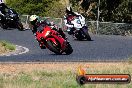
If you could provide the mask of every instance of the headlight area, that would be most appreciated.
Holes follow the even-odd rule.
[[[81,24],[81,21],[79,20],[76,21],[78,22],[76,23]]]
[[[10,17],[14,17],[16,15],[12,14],[11,13]]]
[[[51,32],[49,31],[47,31],[45,35],[45,37],[49,35],[50,35]]]

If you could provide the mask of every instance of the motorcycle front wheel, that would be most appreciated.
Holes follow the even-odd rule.
[[[86,31],[85,36],[88,41],[91,41],[92,40],[88,32],[87,33]]]
[[[58,50],[56,44],[55,44],[51,41],[47,41],[47,47],[48,49],[56,54],[60,54],[58,55],[62,54],[59,49]]]
[[[89,41],[91,41],[91,38],[88,32],[88,28],[86,27],[84,27],[83,30],[82,30],[85,35],[85,38]]]

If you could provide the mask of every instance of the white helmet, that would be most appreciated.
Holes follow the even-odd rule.
[[[33,25],[36,23],[39,17],[40,16],[35,15],[31,15],[29,19],[30,23]]]
[[[39,17],[36,15],[31,15],[29,19],[30,22],[35,20]]]
[[[49,23],[52,25],[54,25],[54,22],[52,21]]]

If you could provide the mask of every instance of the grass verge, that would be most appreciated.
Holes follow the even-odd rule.
[[[13,44],[3,40],[0,40],[0,54],[1,54],[13,51],[14,49],[15,51],[15,45],[13,45]]]
[[[87,84],[83,86],[78,85],[76,81],[77,68],[80,66],[81,66],[86,70],[88,74],[128,74],[132,75],[132,64],[127,62],[113,63],[74,63],[48,63],[44,62],[46,63],[36,64],[0,64],[0,88],[132,88],[132,83],[126,84]]]

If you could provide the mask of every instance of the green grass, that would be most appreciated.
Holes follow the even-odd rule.
[[[131,64],[132,64],[132,56],[128,58],[127,62]]]
[[[42,70],[44,71],[35,70],[37,71],[33,71],[29,73],[23,72],[21,72],[15,75],[7,74],[1,74],[0,77],[0,88],[132,88],[132,83],[128,84],[86,84],[82,86],[81,87],[78,83],[77,85],[76,78],[76,74],[75,72],[63,71],[50,71]],[[116,68],[112,71],[108,71],[104,70],[100,71],[96,69],[95,70],[89,69],[87,73],[93,73],[94,70],[94,73],[98,73],[102,74],[103,72],[103,74],[108,73],[106,74],[110,73],[114,74],[114,73],[118,74],[117,73],[121,74],[120,73],[132,74],[132,69],[128,68],[130,69],[123,70]]]
[[[2,46],[9,50],[15,50],[15,45],[13,45],[13,44],[3,40],[1,40],[0,43]]]

